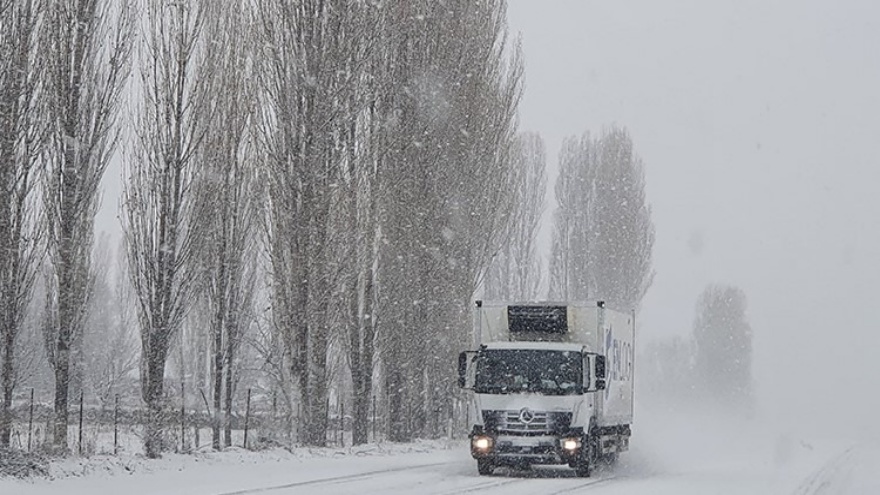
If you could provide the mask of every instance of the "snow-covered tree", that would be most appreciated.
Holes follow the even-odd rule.
[[[559,156],[559,172],[555,186],[555,191],[558,207],[554,214],[552,245],[550,262],[549,297],[554,300],[588,300],[592,295],[590,290],[591,270],[589,252],[594,249],[592,233],[594,226],[593,206],[595,202],[596,163],[595,154],[595,142],[587,133],[580,138],[569,137],[564,140]]]
[[[559,208],[555,213],[553,242],[550,264],[550,298],[563,300],[579,300],[600,299],[617,308],[637,308],[654,277],[651,266],[654,232],[650,207],[646,201],[643,163],[634,153],[631,139],[624,129],[612,128],[593,140],[587,133],[581,139],[569,138],[564,141],[560,157],[560,171],[556,186],[556,192]]]
[[[353,261],[334,258],[335,225],[333,221],[346,166],[347,149],[355,145],[348,137],[352,113],[350,95],[361,79],[369,76],[353,61],[372,40],[373,33],[364,29],[363,18],[378,6],[342,1],[307,1],[296,4],[279,0],[260,0],[257,8],[263,46],[261,71],[262,145],[266,153],[269,206],[267,226],[272,272],[274,324],[285,345],[301,413],[299,421],[302,440],[311,445],[326,444],[328,382],[330,375],[327,364],[332,322],[337,319],[331,299],[340,281],[342,265]]]
[[[489,300],[513,300],[524,301],[537,299],[541,279],[541,265],[537,251],[537,237],[545,202],[546,176],[546,154],[542,138],[537,133],[526,133],[518,136],[515,148],[511,155],[512,171],[517,176],[515,211],[511,218],[510,230],[506,236],[504,242],[493,258],[484,283],[485,288],[484,299]]]
[[[54,441],[56,448],[67,449],[68,397],[71,374],[72,344],[80,338],[87,320],[89,303],[94,287],[94,275],[91,263],[94,232],[94,220],[100,200],[99,186],[105,170],[116,149],[119,133],[116,120],[129,70],[129,61],[133,36],[131,6],[128,1],[71,0],[46,3],[44,44],[47,67],[45,107],[50,129],[47,151],[47,170],[44,191],[44,209],[48,230],[49,265],[45,333],[47,353],[55,374],[55,418]]]
[[[644,167],[641,160],[634,152],[632,140],[625,129],[611,127],[596,143],[596,174],[591,231],[592,241],[588,250],[591,279],[590,290],[595,298],[604,300],[614,307],[623,308],[637,308],[653,279],[652,252],[654,241],[654,228],[651,218],[651,210],[646,201]]]
[[[231,446],[231,418],[233,404],[235,360],[246,328],[251,320],[256,281],[256,263],[258,252],[258,208],[261,203],[261,191],[258,186],[252,136],[256,98],[254,81],[253,37],[249,35],[249,4],[241,0],[218,0],[221,7],[205,26],[211,49],[204,60],[211,79],[204,82],[214,96],[209,123],[199,157],[201,173],[197,186],[207,204],[204,210],[207,215],[198,220],[206,225],[198,258],[202,279],[198,282],[209,312],[208,332],[211,344],[211,379],[213,403],[213,445],[216,450],[221,447],[220,428],[224,427],[224,446]]]
[[[125,240],[133,288],[136,295],[142,350],[141,376],[142,395],[147,407],[147,423],[144,438],[145,450],[148,457],[158,457],[162,449],[164,380],[166,364],[172,340],[181,326],[194,294],[196,277],[193,260],[195,248],[200,247],[200,238],[203,234],[206,202],[199,197],[195,185],[199,164],[198,159],[207,124],[210,120],[209,102],[214,88],[204,82],[210,78],[204,63],[204,25],[217,3],[205,0],[187,3],[147,0],[144,13],[145,33],[140,52],[140,87],[143,97],[138,113],[134,142],[127,158],[127,175],[123,198]]]
[[[45,136],[45,121],[42,117],[40,101],[45,59],[37,55],[42,48],[39,41],[39,28],[41,17],[41,2],[0,0],[0,386],[2,393],[0,400],[0,447],[9,447],[12,423],[11,409],[13,394],[19,378],[18,348],[33,293],[35,279],[41,255],[41,242],[42,234],[36,200],[39,171],[38,159]]]
[[[262,148],[266,153],[269,206],[267,229],[272,270],[273,316],[296,387],[304,442],[322,445],[326,440],[328,358],[332,342],[343,341],[347,354],[358,443],[365,440],[368,403],[377,390],[372,381],[377,366],[384,371],[383,395],[390,410],[392,432],[404,439],[428,429],[426,418],[444,405],[452,390],[452,354],[465,341],[468,301],[500,240],[512,211],[514,175],[508,171],[519,94],[520,60],[507,61],[504,2],[400,3],[303,2],[295,8],[286,2],[263,0],[258,5],[258,22],[264,35],[261,71]],[[404,411],[417,409],[418,419],[409,422]],[[422,360],[430,365],[420,373],[414,363]]]
[[[514,209],[516,174],[512,172],[510,157],[516,133],[516,108],[520,97],[521,65],[518,49],[507,50],[506,4],[502,1],[437,3],[425,1],[394,5],[392,19],[392,80],[396,83],[388,101],[394,118],[388,130],[396,140],[385,157],[380,173],[383,246],[380,254],[379,325],[377,329],[391,439],[404,442],[416,435],[435,435],[451,414],[449,407],[455,391],[454,355],[467,343],[469,303],[505,233]]]

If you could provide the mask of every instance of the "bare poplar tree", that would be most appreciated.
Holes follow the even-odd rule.
[[[196,196],[197,159],[208,119],[203,109],[211,87],[201,82],[201,77],[209,77],[202,70],[200,54],[203,47],[203,29],[211,1],[169,3],[163,0],[148,0],[145,15],[145,39],[141,46],[140,79],[143,100],[139,112],[135,143],[127,162],[127,179],[123,198],[125,239],[132,281],[137,301],[142,350],[141,377],[142,395],[149,411],[144,439],[146,455],[157,458],[162,451],[164,377],[169,348],[184,319],[195,285],[195,275],[192,264],[194,247],[199,246],[200,208],[207,204]]]
[[[637,308],[653,279],[652,256],[654,233],[650,206],[646,203],[644,166],[640,158],[634,153],[632,140],[625,129],[613,127],[606,131],[597,143],[597,174],[594,192],[595,200],[593,209],[595,221],[591,230],[593,248],[589,250],[594,292],[596,296],[619,308]]]
[[[381,237],[379,226],[377,189],[379,163],[383,148],[382,115],[385,102],[384,86],[387,82],[388,44],[382,42],[389,34],[385,29],[386,8],[367,9],[352,20],[353,29],[365,35],[347,51],[347,75],[345,113],[340,122],[340,144],[344,151],[339,181],[344,187],[337,188],[335,204],[339,205],[335,228],[337,240],[332,243],[341,247],[333,255],[340,268],[339,276],[340,320],[347,333],[341,337],[347,351],[348,368],[352,392],[352,442],[357,445],[368,442],[370,405],[373,394],[373,379],[375,356],[375,293],[378,258],[378,244]]]
[[[263,117],[263,143],[268,155],[269,179],[269,237],[273,284],[273,313],[275,324],[285,343],[300,405],[302,440],[309,445],[324,445],[326,441],[327,417],[327,382],[330,378],[327,362],[331,323],[335,317],[331,298],[341,274],[333,259],[333,201],[346,154],[344,138],[348,124],[341,119],[349,114],[346,96],[354,83],[351,54],[365,33],[358,32],[359,16],[374,6],[344,1],[306,1],[295,5],[279,0],[259,1],[260,23],[265,37],[261,88],[267,112]]]
[[[418,434],[436,435],[442,417],[448,417],[449,398],[454,394],[453,354],[466,340],[468,302],[502,239],[513,211],[515,174],[509,172],[509,155],[516,131],[515,109],[519,100],[521,67],[517,49],[508,60],[504,1],[454,2],[411,2],[393,5],[393,46],[394,68],[390,76],[395,85],[391,100],[395,125],[387,129],[398,140],[386,156],[381,172],[382,231],[386,244],[380,257],[389,260],[382,271],[379,303],[382,316],[377,336],[380,342],[391,440],[406,441]]]
[[[204,277],[203,283],[210,316],[210,339],[212,343],[213,427],[213,448],[220,449],[221,413],[225,405],[225,446],[231,446],[231,411],[233,403],[234,361],[251,311],[255,289],[255,267],[257,250],[256,235],[259,192],[249,134],[252,128],[256,99],[253,75],[252,39],[248,35],[248,4],[240,0],[226,0],[205,28],[212,47],[206,58],[212,94],[216,95],[213,105],[213,116],[207,129],[201,158],[203,174],[198,184],[208,205],[209,216],[202,221],[209,225],[200,254]]]
[[[45,45],[48,54],[47,93],[47,110],[52,127],[47,155],[48,169],[44,191],[44,206],[48,228],[49,261],[52,268],[48,284],[46,334],[47,352],[55,373],[55,420],[54,443],[57,448],[67,449],[67,424],[71,355],[71,345],[84,329],[94,278],[91,266],[94,220],[99,203],[99,186],[107,165],[115,151],[119,133],[115,124],[122,91],[128,76],[132,34],[131,8],[129,3],[88,0],[50,2],[47,7]]]
[[[261,149],[266,152],[269,201],[267,228],[272,275],[274,325],[285,346],[286,359],[294,378],[303,442],[320,446],[326,442],[328,381],[334,377],[328,356],[337,340],[346,343],[357,442],[366,441],[369,400],[377,390],[372,381],[380,349],[384,394],[391,416],[392,440],[437,432],[453,389],[452,354],[466,338],[467,303],[506,231],[513,209],[516,177],[508,156],[514,141],[521,66],[517,48],[508,59],[504,2],[397,2],[377,4],[311,0],[294,5],[276,0],[258,2],[263,67],[258,72],[261,82]],[[344,335],[329,329],[346,328]]]
[[[632,141],[624,129],[613,128],[592,140],[587,133],[579,140],[565,139],[560,156],[560,173],[555,187],[559,207],[554,216],[554,235],[550,268],[550,298],[576,300],[601,299],[618,308],[637,308],[653,278],[651,265],[654,234],[650,208],[646,201],[643,164],[633,151]]]
[[[537,236],[544,207],[546,183],[546,154],[543,141],[539,134],[527,133],[518,136],[515,148],[511,155],[512,173],[516,173],[516,199],[515,212],[512,216],[509,231],[504,242],[493,259],[485,280],[485,300],[532,300],[538,297],[538,291],[541,280],[541,266],[537,251]]]
[[[556,300],[584,301],[593,296],[590,285],[590,256],[593,222],[593,208],[596,171],[594,145],[589,134],[584,134],[580,139],[572,137],[564,139],[559,158],[559,173],[555,187],[558,208],[554,213],[553,236],[550,264],[549,297]]]
[[[14,390],[18,379],[17,342],[27,316],[27,309],[32,297],[37,268],[42,253],[40,243],[41,232],[35,195],[38,178],[38,158],[44,138],[44,129],[40,117],[39,101],[44,59],[38,56],[39,42],[40,2],[0,0],[0,366],[0,386],[2,390],[0,401],[0,447],[9,447],[12,422],[11,409]]]

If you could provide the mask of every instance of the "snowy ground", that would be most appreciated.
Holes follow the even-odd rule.
[[[867,442],[852,444],[840,439],[807,438],[792,432],[781,434],[746,422],[656,417],[653,421],[643,421],[632,442],[633,450],[621,457],[621,463],[613,469],[603,469],[590,479],[575,478],[570,470],[545,468],[516,472],[506,471],[490,477],[479,477],[464,443],[426,442],[409,445],[376,445],[350,449],[300,449],[293,452],[277,451],[256,453],[234,450],[221,453],[179,456],[171,454],[158,461],[147,461],[137,456],[101,457],[66,461],[52,466],[52,480],[18,481],[0,479],[0,494],[31,495],[56,494],[73,495],[114,494],[137,495],[155,494],[222,495],[331,493],[335,495],[378,493],[432,495],[461,493],[518,494],[586,493],[604,495],[653,494],[661,495],[722,494],[774,494],[811,495],[880,493],[880,444]]]

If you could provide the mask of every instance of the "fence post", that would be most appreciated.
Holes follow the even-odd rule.
[[[181,381],[181,446],[181,453],[186,452],[185,441],[186,424],[185,419],[185,383],[183,379]]]
[[[82,455],[82,443],[83,415],[84,393],[81,389],[80,397],[79,406],[79,420],[78,443],[78,452],[81,457]]]
[[[54,416],[54,412],[50,411],[46,416],[46,424],[43,430],[43,437],[42,442],[44,445],[48,442],[53,441],[50,440],[51,430],[53,422]]]
[[[377,444],[376,429],[376,396],[372,395],[371,399],[372,403],[372,432],[373,442]]]
[[[340,446],[345,448],[345,408],[344,399],[340,403],[340,410],[341,408],[340,417]]]
[[[30,398],[28,430],[28,452],[31,452],[32,444],[33,419],[34,409],[34,388],[31,388],[30,394]]]
[[[113,449],[114,455],[118,455],[118,427],[119,405],[119,395],[117,394],[115,395],[114,416],[114,422]]]
[[[251,394],[251,388],[248,388],[245,417],[244,430],[243,448],[248,450],[248,441],[249,419],[250,414]]]

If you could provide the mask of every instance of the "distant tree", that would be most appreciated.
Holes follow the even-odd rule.
[[[712,285],[706,288],[699,297],[696,307],[693,335],[695,347],[695,373],[700,391],[710,398],[721,401],[745,404],[751,399],[752,389],[752,331],[746,316],[746,294],[740,289],[732,286]]]
[[[652,256],[654,233],[650,207],[646,202],[644,166],[633,150],[633,144],[626,130],[614,127],[592,140],[587,133],[581,139],[569,138],[564,141],[560,157],[560,171],[556,186],[556,194],[559,206],[555,214],[550,267],[550,297],[554,299],[573,300],[601,299],[618,308],[637,308],[653,279]]]
[[[594,188],[593,219],[589,252],[591,272],[591,290],[595,298],[604,300],[614,307],[625,308],[637,308],[653,279],[652,260],[652,250],[655,236],[650,207],[646,202],[644,166],[640,158],[634,153],[632,140],[625,129],[612,127],[596,142],[596,180]]]
[[[0,0],[0,390],[0,447],[9,447],[12,423],[11,409],[14,390],[20,378],[17,350],[20,346],[19,338],[24,327],[33,293],[38,265],[42,255],[43,232],[37,209],[38,159],[45,137],[45,121],[39,99],[45,67],[45,58],[40,56],[39,27],[42,21],[41,2],[21,0]]]
[[[510,228],[502,245],[493,259],[484,283],[486,300],[533,300],[537,298],[541,277],[541,265],[537,251],[537,236],[544,208],[546,192],[546,154],[543,139],[537,133],[526,133],[518,135],[511,157],[511,173],[516,175],[515,210],[511,217]]]
[[[129,382],[138,368],[139,352],[133,301],[127,268],[124,262],[124,246],[120,245],[116,252],[110,247],[108,235],[99,236],[94,255],[93,264],[96,268],[95,286],[86,324],[90,330],[82,336],[83,370],[83,381],[91,396],[97,398],[103,408],[111,408],[117,395],[125,396],[129,394]]]
[[[581,138],[569,137],[564,140],[559,156],[559,173],[555,186],[555,193],[558,207],[554,214],[552,243],[549,267],[549,297],[554,300],[569,301],[584,301],[593,296],[590,285],[591,278],[590,251],[594,249],[592,232],[595,226],[594,214],[596,170],[595,145],[589,134],[585,133]]]

